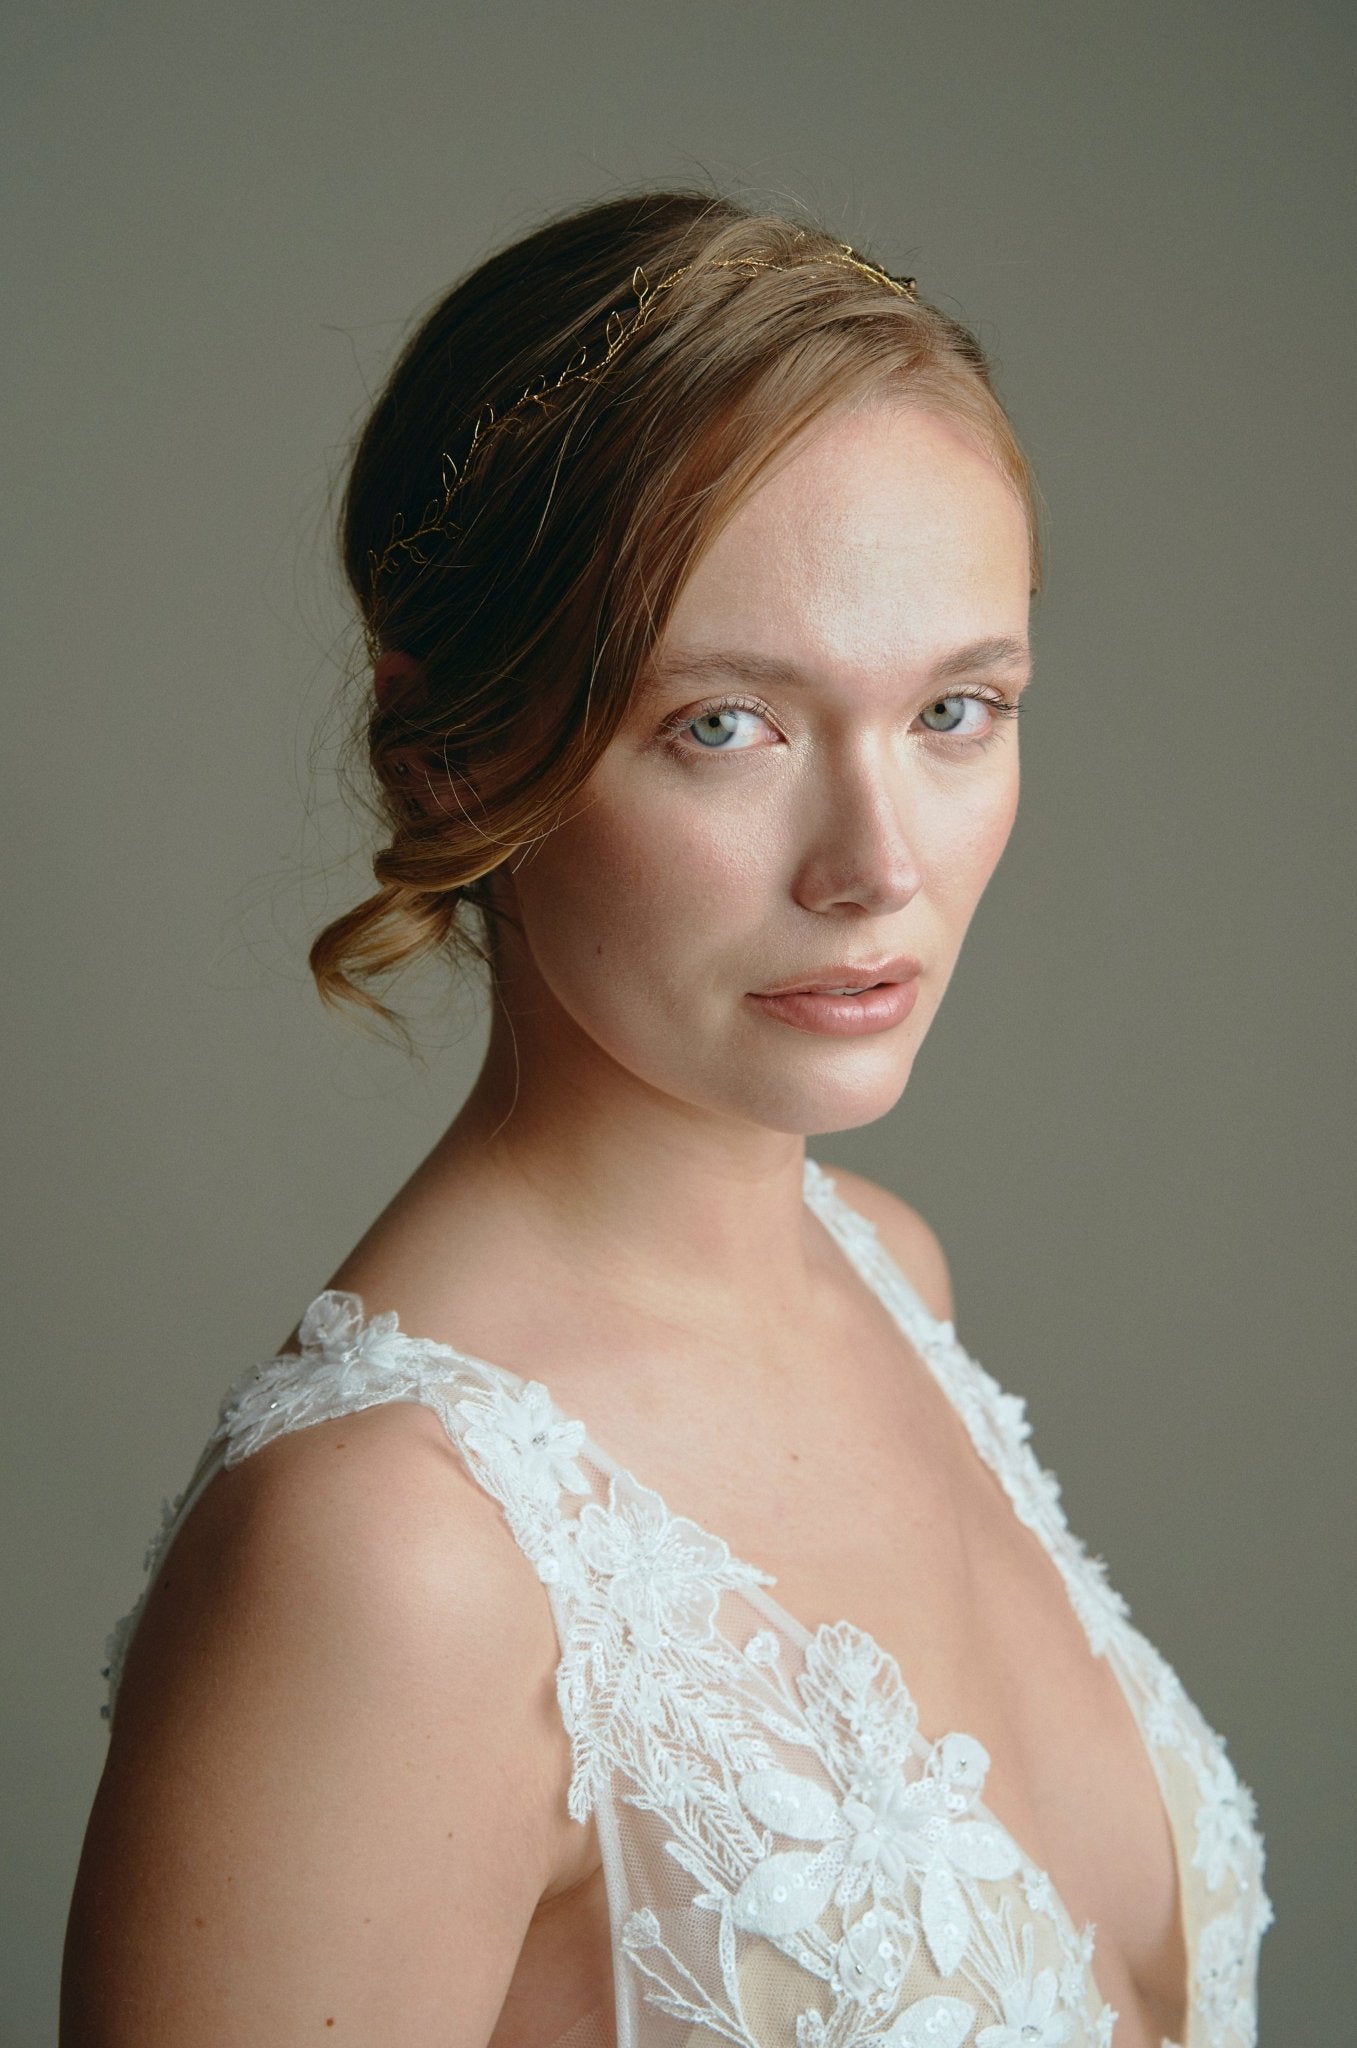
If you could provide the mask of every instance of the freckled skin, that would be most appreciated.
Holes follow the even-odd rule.
[[[658,736],[664,721],[722,698],[754,695],[746,679],[674,677],[639,699],[568,821],[513,864],[507,891],[528,943],[507,939],[500,982],[526,1064],[547,1056],[558,1081],[575,1066],[590,1085],[659,1092],[677,1109],[804,1135],[876,1120],[897,1100],[945,990],[971,917],[1009,836],[1019,792],[1016,720],[993,719],[986,740],[949,739],[921,725],[919,712],[949,691],[976,687],[1016,699],[1027,677],[1021,652],[1004,664],[940,682],[937,665],[970,645],[1002,638],[1026,648],[1031,570],[1024,513],[1008,481],[962,430],[911,405],[879,401],[834,412],[807,432],[732,517],[688,578],[658,649],[661,666],[696,653],[735,652],[793,666],[797,681],[760,682],[757,693],[770,716],[744,715],[736,749],[703,753],[690,732],[679,758]],[[858,1040],[810,1036],[762,1013],[745,996],[824,965],[907,954],[923,961],[918,1002],[903,1024]]]

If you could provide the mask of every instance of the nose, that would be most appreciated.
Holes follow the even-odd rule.
[[[923,875],[906,806],[904,775],[900,765],[878,758],[844,765],[822,792],[818,827],[810,838],[797,873],[794,894],[802,907],[822,914],[857,909],[878,915],[902,909],[921,887]]]

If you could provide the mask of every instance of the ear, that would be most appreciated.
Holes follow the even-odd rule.
[[[401,651],[391,650],[381,652],[374,666],[374,691],[381,709],[387,709],[392,696],[400,686],[419,674],[421,664],[411,656]]]
[[[408,759],[404,748],[388,756],[388,770],[403,786],[406,801],[412,810],[427,819],[446,815],[450,800],[428,783],[422,748],[410,747]],[[383,650],[373,663],[373,688],[379,711],[388,711],[404,687],[422,674],[422,666],[415,658],[400,650]]]

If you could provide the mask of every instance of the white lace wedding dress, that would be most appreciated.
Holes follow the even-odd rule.
[[[558,1701],[574,1752],[569,1813],[597,1819],[612,1923],[614,1979],[609,2001],[553,2048],[708,2048],[1105,2048],[1116,2041],[1115,2015],[1099,1993],[1096,1930],[1075,1926],[1051,1882],[983,1805],[988,1753],[964,1731],[929,1739],[896,1662],[847,1620],[809,1632],[772,1599],[772,1578],[666,1504],[556,1409],[543,1385],[398,1329],[394,1314],[366,1321],[356,1296],[328,1292],[309,1308],[299,1351],[258,1367],[229,1394],[199,1466],[150,1547],[146,1593],[109,1639],[110,1713],[124,1656],[157,1568],[184,1515],[210,1477],[286,1432],[387,1401],[420,1401],[433,1409],[547,1587],[559,1634]],[[925,1305],[824,1171],[807,1162],[805,1198],[930,1368],[1023,1521],[1046,1545],[1095,1654],[1107,1657],[1130,1702],[1157,1774],[1176,1849],[1189,1973],[1187,2048],[1252,2048],[1258,1942],[1270,1919],[1252,1799],[1170,1668],[1129,1622],[1125,1605],[1066,1526],[1055,1481],[1033,1458],[1021,1400],[1005,1394]]]

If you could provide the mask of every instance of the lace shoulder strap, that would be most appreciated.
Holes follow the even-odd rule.
[[[326,1291],[309,1306],[300,1325],[298,1351],[281,1354],[252,1368],[223,1398],[214,1435],[229,1468],[287,1432],[393,1401],[408,1400],[439,1406],[439,1393],[467,1380],[480,1386],[494,1381],[494,1369],[437,1343],[403,1334],[394,1311],[365,1320],[361,1298],[351,1293]]]
[[[584,1423],[565,1420],[554,1409],[545,1386],[446,1346],[400,1332],[394,1311],[365,1320],[359,1296],[329,1290],[312,1302],[299,1328],[299,1349],[258,1364],[229,1390],[221,1404],[217,1422],[187,1487],[173,1500],[162,1503],[161,1524],[144,1557],[145,1580],[139,1600],[108,1637],[104,1718],[111,1720],[122,1667],[157,1573],[189,1510],[212,1477],[292,1431],[392,1402],[418,1402],[435,1410],[472,1475],[501,1506],[512,1533],[545,1584],[560,1579],[567,1549],[561,1525],[561,1494],[586,1495],[594,1490],[575,1459],[584,1439]]]
[[[870,1289],[885,1301],[918,1349],[926,1351],[956,1339],[953,1323],[934,1316],[910,1281],[880,1243],[875,1225],[840,1196],[832,1175],[808,1156],[805,1162],[804,1195],[807,1204],[834,1237]]]
[[[1008,1393],[960,1342],[953,1322],[935,1317],[877,1237],[874,1225],[839,1197],[830,1174],[807,1159],[805,1199],[835,1237],[866,1284],[889,1310],[959,1415],[980,1457],[998,1477],[1020,1520],[1040,1537],[1060,1572],[1095,1655],[1102,1654],[1129,1613],[1125,1602],[1108,1583],[1103,1560],[1090,1556],[1069,1528],[1055,1475],[1041,1467],[1032,1451],[1024,1398]]]

